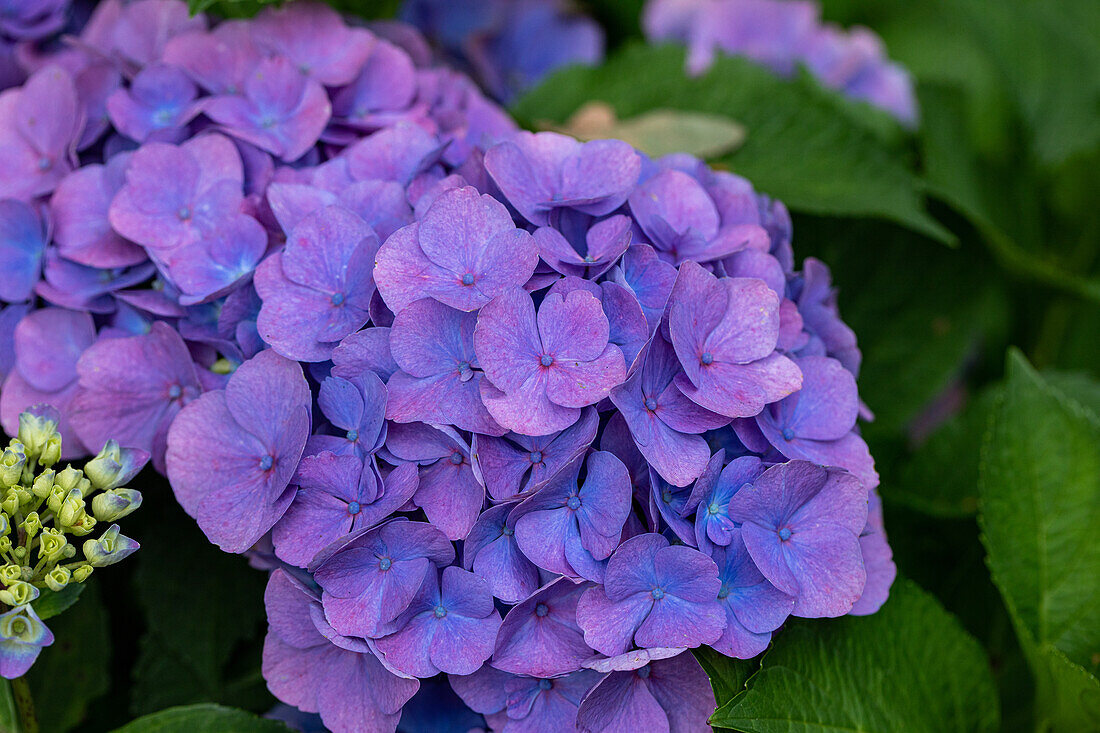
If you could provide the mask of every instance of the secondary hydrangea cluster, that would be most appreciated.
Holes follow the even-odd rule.
[[[141,492],[122,486],[139,473],[150,457],[146,452],[120,447],[116,441],[108,441],[103,450],[80,471],[71,465],[55,471],[62,454],[62,438],[57,428],[59,416],[53,408],[42,405],[20,415],[18,437],[12,438],[0,456],[0,577],[0,676],[11,680],[21,676],[34,664],[42,648],[53,643],[55,638],[34,608],[43,590],[56,595],[73,583],[82,583],[98,568],[115,564],[139,549],[137,542],[119,533],[117,521],[141,507]],[[99,523],[112,523],[98,538],[83,540],[81,560],[73,560],[78,548],[68,540],[90,535]],[[51,616],[72,603],[43,598],[52,605]]]
[[[570,0],[405,0],[401,7],[400,17],[417,28],[447,55],[450,61],[468,70],[488,92],[500,101],[509,102],[557,69],[573,64],[596,65],[604,57],[604,34],[599,24],[579,11]]]
[[[438,675],[495,730],[704,729],[715,700],[706,676],[688,650],[705,644],[735,658],[758,655],[789,615],[814,617],[873,612],[885,600],[894,572],[875,489],[878,475],[857,427],[859,349],[837,311],[828,269],[814,259],[795,265],[788,212],[742,179],[684,155],[651,160],[619,140],[580,142],[556,133],[522,133],[466,76],[433,64],[418,33],[405,25],[350,26],[325,6],[296,2],[246,21],[212,23],[175,0],[105,1],[69,43],[44,56],[25,84],[0,94],[0,143],[11,163],[0,170],[0,372],[0,423],[14,435],[23,409],[45,401],[57,406],[62,458],[98,451],[112,438],[146,452],[211,541],[269,571],[264,672],[273,694],[336,731],[393,730],[414,699],[438,696]]]
[[[907,125],[916,124],[918,112],[912,81],[904,68],[888,59],[882,40],[868,27],[854,27],[847,31],[834,24],[822,22],[820,4],[814,0],[648,0],[644,8],[643,28],[650,41],[674,41],[686,44],[688,49],[687,67],[690,74],[699,74],[709,68],[719,52],[746,57],[784,75],[792,75],[802,65],[825,86],[883,109]]]

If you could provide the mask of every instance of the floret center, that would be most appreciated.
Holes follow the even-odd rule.
[[[535,610],[535,615],[539,617],[545,617],[549,611],[548,606],[544,603],[541,602],[536,605]]]
[[[540,364],[544,367],[550,367],[554,363],[554,359],[551,355],[545,354],[540,357]]]
[[[348,513],[352,515],[357,515],[362,510],[360,505],[358,501],[353,501],[348,504]]]

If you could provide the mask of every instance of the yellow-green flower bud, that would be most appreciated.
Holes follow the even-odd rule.
[[[77,551],[74,545],[68,543],[64,548],[62,552],[62,557],[65,559],[70,559],[75,556]]]
[[[80,524],[85,513],[84,509],[85,503],[82,494],[78,488],[74,488],[67,493],[57,513],[58,522],[61,526],[66,527]]]
[[[114,488],[95,496],[92,501],[93,512],[96,518],[101,521],[112,522],[125,517],[140,507],[142,502],[142,496],[139,491],[127,488]]]
[[[0,583],[6,586],[19,581],[22,579],[22,566],[15,564],[8,564],[0,567]]]
[[[36,497],[43,499],[47,498],[54,484],[54,480],[56,475],[53,469],[44,469],[35,479],[32,485],[32,491]]]
[[[33,512],[28,513],[22,524],[24,531],[28,537],[34,537],[42,527],[42,524],[39,516],[37,512],[31,511]]]
[[[39,463],[44,466],[50,467],[57,463],[61,458],[62,446],[62,439],[60,433],[54,433],[47,441],[38,458]]]
[[[12,548],[12,543],[10,537],[4,536],[0,538],[0,553],[5,553],[9,552]]]
[[[5,536],[9,534],[11,527],[8,515],[6,514],[0,514],[0,535]]]
[[[0,456],[0,487],[10,487],[19,483],[22,478],[22,474],[27,458],[23,445],[17,441],[13,440]]]
[[[88,534],[93,530],[97,523],[97,520],[90,514],[86,513],[82,514],[80,523],[76,524],[69,528],[69,531],[76,536],[83,536]]]
[[[45,575],[45,581],[48,587],[54,592],[58,592],[64,589],[68,584],[71,578],[72,573],[68,568],[62,567],[56,567]]]
[[[17,581],[8,586],[5,590],[0,590],[0,601],[10,606],[18,606],[27,604],[35,600],[39,595],[39,589],[30,584],[22,581]]]
[[[68,543],[62,532],[55,528],[48,527],[43,529],[39,539],[39,556],[44,558],[49,562],[56,562],[61,557],[65,547]]]
[[[31,411],[22,412],[19,417],[18,438],[26,445],[28,456],[39,457],[50,440],[56,437],[60,443],[60,436],[58,432],[59,415],[53,408],[35,408]]]
[[[102,567],[116,563],[138,550],[140,545],[132,539],[120,534],[118,525],[112,524],[98,540],[87,540],[83,546],[83,553],[93,567]]]
[[[22,486],[15,486],[12,490],[16,495],[21,505],[22,504],[29,504],[34,498],[33,494],[24,487]]]
[[[13,549],[12,553],[15,558],[22,563],[26,558],[28,554],[27,548],[24,546],[18,546]]]
[[[55,516],[59,512],[62,503],[66,495],[66,490],[55,483],[51,490],[47,500],[47,506],[50,511],[54,512]]]
[[[78,583],[84,582],[93,572],[93,568],[89,565],[82,565],[82,566],[75,568],[73,572],[73,580]]]
[[[70,464],[64,469],[56,474],[54,481],[56,485],[60,486],[66,494],[73,489],[77,487],[80,480],[84,477],[83,472],[75,468]]]
[[[14,491],[9,491],[0,505],[5,513],[9,515],[15,515],[18,510],[20,504],[19,497]]]

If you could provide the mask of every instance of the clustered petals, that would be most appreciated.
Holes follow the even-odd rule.
[[[688,650],[704,645],[739,659],[761,654],[787,618],[873,613],[885,600],[896,572],[883,525],[873,461],[860,434],[859,349],[839,315],[827,267],[814,259],[796,269],[787,210],[739,177],[682,154],[653,159],[618,140],[579,141],[556,132],[524,133],[464,75],[434,63],[428,44],[407,25],[352,26],[326,6],[300,1],[247,19],[212,23],[177,0],[108,1],[22,84],[0,94],[0,232],[0,425],[14,434],[20,412],[41,402],[54,405],[67,458],[98,450],[113,438],[144,451],[211,542],[270,570],[263,670],[272,693],[335,731],[394,731],[409,700],[447,694],[495,730],[704,730],[715,701],[705,674]],[[495,96],[506,98],[564,59],[590,56],[602,42],[554,1],[527,0],[470,11],[484,29],[472,68]],[[28,614],[2,656],[21,664],[49,641]],[[461,40],[444,3],[409,2],[408,17]],[[523,37],[541,28],[562,41],[552,54],[534,59]],[[26,16],[0,16],[0,35],[37,32]],[[33,16],[44,34],[57,32],[52,11]],[[493,78],[513,58],[519,75]]]

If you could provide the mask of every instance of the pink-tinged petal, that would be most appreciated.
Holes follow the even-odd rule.
[[[480,365],[494,385],[499,389],[508,392],[519,389],[537,375],[541,356],[543,355],[534,305],[530,296],[520,288],[515,288],[502,293],[480,310],[474,334],[474,344]]]
[[[277,569],[270,576],[264,594],[264,600],[270,631],[290,646],[301,649],[317,646],[323,642],[310,616],[310,605],[318,601],[315,597],[283,570]]]
[[[801,372],[793,361],[776,352],[766,357],[746,364],[715,362],[700,370],[694,384],[685,374],[677,375],[675,384],[688,398],[710,411],[733,418],[750,417],[757,414],[768,404],[777,401],[798,390],[801,385]]]
[[[376,645],[385,658],[387,664],[404,673],[420,678],[433,677],[441,671],[433,662],[431,652],[433,637],[439,632],[437,621],[430,613],[414,617],[400,630],[377,640]],[[473,669],[466,671],[467,675],[476,670],[479,665],[475,665]]]
[[[470,618],[447,615],[447,633],[436,633],[431,640],[430,653],[433,665],[443,672],[454,674],[469,674],[477,670],[492,654],[501,620],[499,615],[494,609],[489,617],[482,618]],[[456,568],[449,568],[446,570],[459,570]]]
[[[621,351],[616,345],[608,344],[599,356],[587,362],[581,362],[569,359],[556,359],[551,368],[547,370],[546,391],[549,398],[555,403],[564,407],[584,407],[598,402],[608,396],[612,390],[626,379],[626,363]]]
[[[573,569],[566,557],[565,545],[568,538],[577,532],[572,512],[557,509],[553,510],[529,511],[515,520],[515,539],[522,553],[535,564],[550,572],[568,575],[574,575]]]
[[[85,265],[105,268],[124,267],[141,263],[148,259],[145,251],[114,232],[108,220],[108,212],[111,201],[122,182],[121,175],[116,175],[116,157],[108,166],[88,165],[72,173],[60,182],[50,201],[50,210],[54,227],[54,239],[61,254],[66,258]]]
[[[315,489],[299,489],[294,500],[271,532],[276,554],[280,559],[299,567],[306,567],[321,549],[349,533],[353,525],[354,518],[348,511],[348,504],[329,493]]]
[[[631,211],[644,231],[650,236],[655,236],[652,223],[658,217],[679,234],[693,229],[706,240],[712,239],[718,231],[719,217],[714,203],[703,187],[692,177],[678,170],[665,170],[651,178],[632,192],[629,199]]]
[[[577,290],[565,297],[553,292],[547,295],[539,309],[537,321],[543,347],[546,353],[558,360],[569,362],[586,362],[599,358],[605,350],[609,334],[608,322],[599,299],[588,292]]]
[[[514,673],[542,677],[552,677],[579,669],[584,661],[593,656],[593,651],[585,642],[576,620],[576,609],[581,595],[586,589],[585,584],[577,585],[566,579],[557,579],[509,611],[500,629],[497,646],[491,663],[496,668]]]
[[[153,453],[154,464],[163,472],[168,428],[178,411],[202,391],[190,353],[177,332],[162,322],[155,322],[149,334],[125,338],[103,340],[88,348],[77,363],[80,386],[67,414],[83,444],[96,452],[110,439],[117,440],[123,445]]]
[[[589,589],[581,596],[577,608],[577,621],[584,634],[585,642],[594,649],[610,657],[624,653],[631,647],[635,632],[652,609],[654,602],[649,593],[638,593],[616,602],[608,598],[603,587],[597,586]]]
[[[798,392],[785,399],[774,408],[777,425],[784,430],[791,430],[797,438],[825,441],[839,439],[852,430],[860,409],[855,377],[836,360],[818,356],[809,356],[796,361],[803,375],[802,387]]]
[[[14,331],[14,349],[16,356],[15,368],[34,389],[44,392],[58,391],[73,383],[77,377],[77,362],[80,356],[95,340],[95,328],[90,315],[60,308],[44,308],[33,312],[19,322]]]
[[[487,380],[482,380],[481,387],[482,401],[495,421],[509,430],[532,436],[548,435],[566,429],[577,421],[582,413],[580,409],[562,407],[549,400],[546,394],[545,377],[537,373],[507,394],[497,389]]]
[[[336,344],[332,342],[326,343],[318,341],[313,332],[317,324],[317,313],[331,304],[331,297],[314,289],[299,285],[286,278],[282,268],[283,253],[279,252],[269,257],[258,266],[253,283],[264,302],[257,319],[257,328],[260,336],[277,351],[288,358],[310,362],[319,362],[329,359]]]
[[[413,223],[394,232],[379,248],[376,258],[374,276],[379,292],[391,310],[398,313],[415,301],[429,296],[437,284],[447,278],[446,272],[432,263],[422,252],[418,240],[419,223]]]
[[[308,3],[277,8],[268,7],[253,20],[253,34],[259,47],[267,52],[285,56],[295,64],[299,73],[310,76],[326,86],[342,86],[352,81],[371,52],[375,39],[367,30],[348,26],[337,12],[325,5]]]

